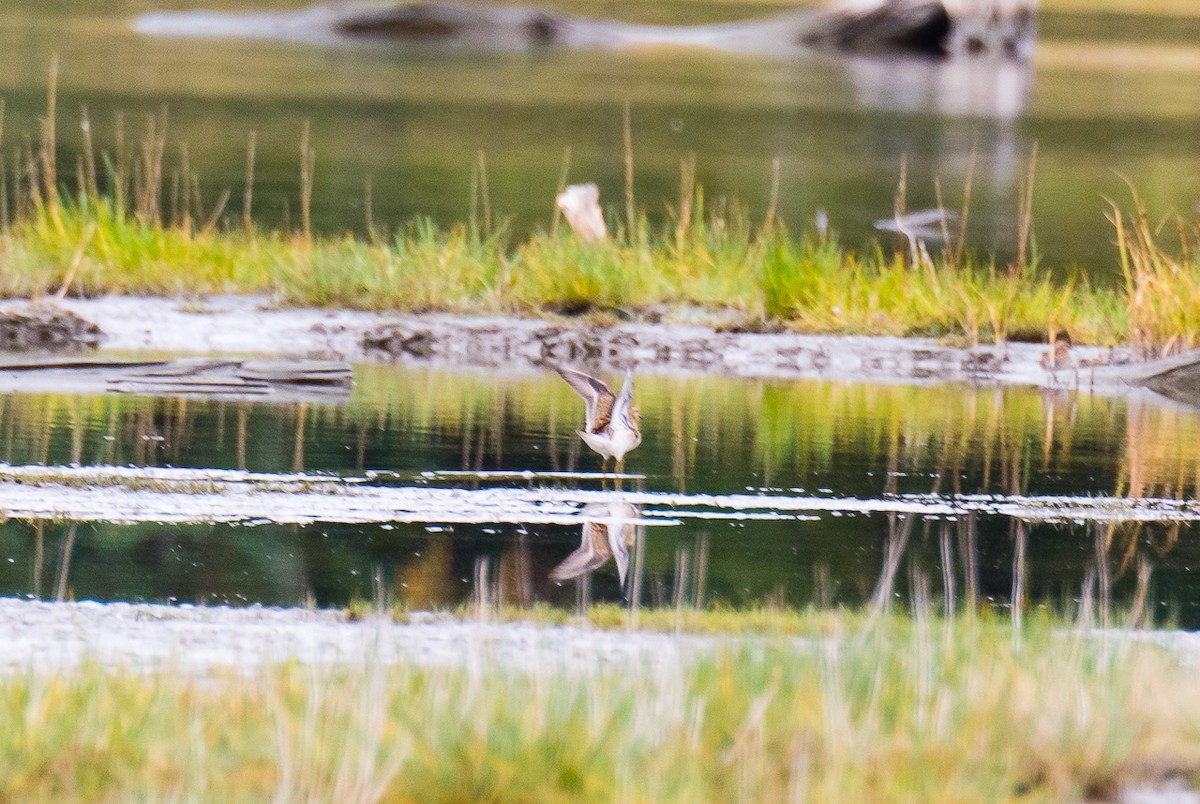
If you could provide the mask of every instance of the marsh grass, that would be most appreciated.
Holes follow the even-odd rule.
[[[833,613],[822,628],[793,637],[730,638],[693,654],[659,650],[593,661],[535,646],[520,664],[495,660],[484,638],[463,653],[463,664],[429,667],[414,663],[255,667],[197,678],[183,672],[134,673],[91,666],[72,671],[21,671],[0,677],[0,713],[8,724],[0,738],[0,796],[8,800],[330,800],[345,801],[792,800],[1111,800],[1129,785],[1199,780],[1200,740],[1194,727],[1200,712],[1187,657],[1125,633],[1092,631],[1043,616],[1032,617],[1016,641],[1006,620],[977,615],[948,621],[887,615],[869,627]]]
[[[1129,337],[1132,344],[1150,356],[1168,355],[1200,346],[1200,238],[1200,225],[1179,215],[1170,216],[1156,224],[1152,223],[1146,207],[1137,192],[1131,188],[1133,204],[1132,213],[1125,213],[1113,202],[1108,216],[1115,229],[1129,313]],[[1174,240],[1174,250],[1165,244]]]
[[[1044,339],[1063,329],[1083,343],[1116,344],[1131,338],[1163,352],[1200,339],[1200,314],[1185,312],[1193,287],[1175,271],[1154,269],[1163,260],[1140,226],[1126,228],[1122,249],[1134,279],[1109,290],[1080,279],[1058,279],[1030,257],[1032,214],[1027,191],[1021,201],[1021,261],[1005,269],[971,256],[962,238],[939,253],[876,246],[857,253],[823,231],[790,233],[777,219],[774,200],[764,219],[754,219],[736,204],[707,205],[692,156],[681,163],[680,196],[661,225],[652,225],[635,203],[634,145],[624,112],[626,183],[623,209],[610,211],[611,242],[585,245],[553,220],[549,229],[516,239],[491,205],[484,154],[472,164],[472,213],[467,223],[445,227],[418,218],[390,235],[379,231],[368,211],[368,237],[317,235],[311,225],[312,186],[320,164],[305,132],[300,133],[298,230],[259,231],[252,218],[257,139],[248,137],[242,209],[228,215],[225,207],[235,188],[205,200],[185,149],[168,147],[166,110],[146,118],[137,136],[120,120],[113,152],[96,154],[88,112],[82,111],[82,152],[72,177],[58,165],[56,75],[52,68],[46,114],[37,139],[27,138],[6,155],[0,149],[0,268],[0,296],[32,298],[113,293],[187,296],[229,292],[268,293],[277,303],[387,310],[540,315],[604,314],[599,318],[660,320],[683,308],[710,311],[713,320],[754,331],[788,328],[801,332],[946,336],[970,343]],[[970,178],[963,192],[963,223],[969,214]],[[779,167],[770,172],[772,200],[777,197]]]

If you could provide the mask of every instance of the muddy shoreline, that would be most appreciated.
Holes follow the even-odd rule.
[[[1062,389],[1088,389],[1107,394],[1147,393],[1136,387],[1140,379],[1179,363],[1178,359],[1145,364],[1130,348],[1072,347],[1070,365],[1052,371],[1045,367],[1046,345],[1017,343],[959,348],[928,338],[913,338],[729,332],[691,323],[620,323],[602,328],[577,318],[555,320],[442,314],[389,314],[342,310],[275,307],[263,296],[215,296],[200,302],[160,298],[113,296],[62,302],[57,307],[95,325],[102,334],[100,348],[112,354],[190,354],[291,357],[494,369],[506,371],[537,371],[561,363],[603,371],[630,369],[655,373],[694,372],[753,378],[799,379],[926,384],[953,382],[981,385],[1017,385]],[[0,304],[0,315],[30,309],[29,301],[13,300]]]
[[[332,667],[407,664],[438,667],[460,667],[482,655],[507,670],[591,673],[606,665],[685,660],[713,651],[723,640],[709,636],[599,630],[587,627],[467,621],[426,613],[414,613],[411,623],[398,624],[385,617],[369,616],[355,623],[343,612],[323,609],[178,605],[140,603],[52,602],[0,598],[0,672],[71,672],[88,664],[134,672],[165,672],[198,675],[230,671],[251,672],[286,662]]]

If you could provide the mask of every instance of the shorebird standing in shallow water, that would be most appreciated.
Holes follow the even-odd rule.
[[[640,416],[638,409],[632,405],[633,389],[632,372],[627,370],[620,394],[615,396],[604,382],[578,370],[558,366],[557,372],[585,402],[585,428],[577,432],[590,448],[602,456],[605,462],[610,458],[615,459],[617,469],[622,465],[624,456],[641,443]]]
[[[1041,366],[1049,372],[1054,381],[1058,381],[1057,370],[1070,368],[1074,370],[1076,385],[1079,381],[1079,368],[1071,349],[1073,345],[1070,335],[1064,331],[1060,331],[1055,336],[1052,347],[1042,354],[1041,361]]]

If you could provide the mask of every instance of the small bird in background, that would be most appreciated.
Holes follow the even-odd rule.
[[[1070,368],[1075,370],[1078,379],[1078,368],[1074,357],[1071,353],[1072,341],[1068,332],[1060,331],[1055,336],[1052,347],[1044,352],[1041,358],[1041,366],[1051,373],[1052,377],[1057,381],[1057,371]]]
[[[558,366],[557,371],[566,382],[585,402],[585,428],[577,432],[585,443],[606,461],[612,457],[620,467],[625,455],[641,444],[640,414],[636,406],[632,405],[633,389],[632,371],[627,370],[619,395],[614,395],[608,386],[602,381],[578,370]]]
[[[633,521],[641,516],[640,507],[628,503],[614,502],[610,503],[589,503],[582,511],[583,516],[589,519],[583,523],[580,546],[550,572],[549,579],[557,584],[580,577],[599,569],[611,558],[615,559],[621,584],[623,587],[628,568],[630,551],[636,537],[636,528]],[[605,519],[610,521],[593,521],[593,517],[597,520]]]

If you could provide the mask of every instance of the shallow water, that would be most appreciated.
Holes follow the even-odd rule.
[[[860,604],[883,594],[905,605],[913,592],[1005,607],[1018,575],[1028,604],[1072,608],[1085,586],[1117,612],[1136,605],[1139,566],[1150,570],[1144,605],[1187,626],[1200,625],[1198,528],[1160,501],[1194,499],[1200,479],[1200,415],[1119,400],[1017,389],[926,388],[669,376],[637,378],[645,441],[628,459],[619,489],[595,476],[600,461],[575,436],[583,406],[554,374],[452,373],[372,365],[357,367],[353,399],[345,406],[285,405],[154,398],[11,395],[0,399],[0,458],[12,464],[169,466],[337,475],[379,492],[381,509],[406,495],[417,522],[270,524],[265,514],[254,524],[71,521],[65,493],[56,496],[64,514],[47,520],[11,519],[0,526],[0,594],[103,599],[340,605],[381,596],[417,607],[462,603],[478,590],[477,575],[484,568],[493,600],[576,605],[577,583],[554,584],[548,574],[579,545],[583,502],[622,498],[642,505],[640,600],[651,605],[702,599],[735,603]],[[594,572],[586,589],[591,600],[626,600],[614,560]],[[487,495],[507,506],[503,522],[471,521]],[[1065,512],[1062,496],[1092,508],[1070,512],[1067,522],[1042,522],[1042,512]],[[277,505],[316,514],[300,497],[276,494]],[[1028,499],[1017,520],[1002,514],[1018,494]],[[146,485],[128,493],[155,495],[164,490]],[[0,482],[0,499],[16,500]]]
[[[233,191],[228,213],[238,221],[247,136],[258,132],[255,210],[265,224],[298,221],[299,138],[304,121],[310,121],[317,160],[314,218],[322,230],[363,229],[365,185],[370,180],[374,222],[386,228],[422,214],[449,223],[469,216],[472,165],[485,153],[492,210],[518,233],[548,225],[564,149],[571,148],[570,180],[598,180],[605,200],[617,208],[623,200],[622,105],[631,101],[638,202],[656,222],[677,199],[680,161],[693,152],[709,208],[739,198],[754,220],[766,214],[772,158],[781,159],[780,216],[798,233],[822,207],[845,242],[857,246],[875,237],[870,223],[889,214],[902,159],[908,158],[910,209],[935,204],[934,179],[939,177],[949,206],[958,207],[972,152],[977,154],[969,242],[983,254],[1015,250],[1016,214],[1028,153],[1038,143],[1037,244],[1046,264],[1060,271],[1081,263],[1098,276],[1117,277],[1104,198],[1126,199],[1125,177],[1144,191],[1156,214],[1172,208],[1189,214],[1200,195],[1193,135],[1200,120],[1198,22],[1143,15],[1043,14],[1038,58],[1029,72],[951,72],[924,65],[745,57],[679,49],[650,49],[602,54],[547,51],[483,54],[394,47],[331,48],[283,43],[158,39],[134,34],[128,21],[142,12],[200,5],[214,9],[297,7],[283,0],[215,0],[202,4],[157,0],[121,0],[98,5],[87,0],[9,0],[0,11],[0,94],[7,100],[6,151],[37,128],[51,55],[61,55],[60,131],[64,172],[71,175],[79,150],[78,109],[87,104],[98,143],[112,148],[116,114],[124,111],[127,140],[139,140],[145,115],[169,106],[168,179],[184,158],[201,179],[206,210],[226,187]],[[578,1],[549,4],[582,14],[685,24],[769,13],[781,6],[717,3],[617,4]]]

